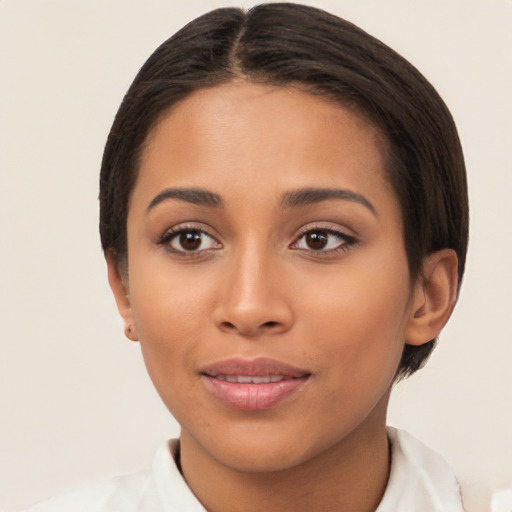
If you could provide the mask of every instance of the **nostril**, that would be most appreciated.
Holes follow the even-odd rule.
[[[242,334],[253,336],[259,331],[263,332],[269,330],[274,331],[277,327],[281,325],[279,321],[269,321],[258,325],[257,323],[251,326],[245,325],[238,325],[234,323],[227,321],[223,321],[221,324],[221,328],[227,332],[238,332]]]

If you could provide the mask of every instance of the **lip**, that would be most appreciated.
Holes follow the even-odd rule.
[[[251,359],[231,358],[214,363],[200,368],[199,373],[207,391],[227,407],[238,410],[251,411],[259,411],[273,408],[283,401],[299,393],[303,388],[311,375],[310,371],[277,360],[266,358]]]

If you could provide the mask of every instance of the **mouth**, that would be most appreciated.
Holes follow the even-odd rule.
[[[247,384],[262,384],[280,382],[284,380],[288,380],[291,378],[280,375],[255,376],[243,375],[226,375],[218,374],[214,378],[224,381],[232,383]]]
[[[218,401],[228,408],[247,411],[260,411],[275,407],[283,401],[287,401],[301,392],[312,374],[308,371],[276,360],[263,358],[248,360],[235,358],[218,362],[201,369],[199,373],[207,391]]]

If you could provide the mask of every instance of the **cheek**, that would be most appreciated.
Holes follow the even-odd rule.
[[[174,383],[180,380],[180,376],[192,367],[195,348],[205,323],[209,321],[210,315],[209,310],[210,294],[207,284],[203,279],[200,287],[187,272],[174,273],[167,267],[159,269],[157,261],[152,267],[145,264],[143,268],[151,268],[151,272],[139,272],[134,260],[130,280],[130,293],[133,315],[147,370],[157,389],[161,394],[165,394],[167,388],[174,387]]]
[[[344,379],[347,375],[355,381],[374,378],[386,380],[393,376],[403,350],[405,330],[409,313],[410,289],[406,262],[396,272],[391,265],[389,268],[365,265],[360,268],[341,269],[336,279],[326,279],[319,293],[302,306],[308,311],[310,337],[314,336],[318,354],[328,355],[336,364],[329,365],[329,370],[337,374],[336,378]]]
[[[382,399],[392,384],[403,351],[403,332],[405,304],[402,297],[397,305],[396,297],[389,297],[389,290],[384,292],[374,287],[372,293],[355,292],[326,304],[325,308],[312,311],[316,324],[310,327],[311,334],[315,336],[310,352],[313,356],[323,382],[322,393],[316,405],[317,414],[322,416],[326,425],[331,425],[336,433],[340,427],[350,428],[363,421]]]
[[[138,260],[134,255],[130,268],[130,296],[132,308],[140,337],[149,340],[182,336],[188,330],[193,331],[193,327],[205,320],[207,305],[209,301],[209,291],[208,280],[203,278],[198,283],[197,274],[193,267],[184,265],[176,270],[176,265],[170,265],[166,258],[158,254]]]

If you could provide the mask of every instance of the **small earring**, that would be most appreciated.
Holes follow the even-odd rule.
[[[135,328],[132,323],[126,327],[125,328],[124,332],[126,337],[131,340],[134,341],[136,340]]]

